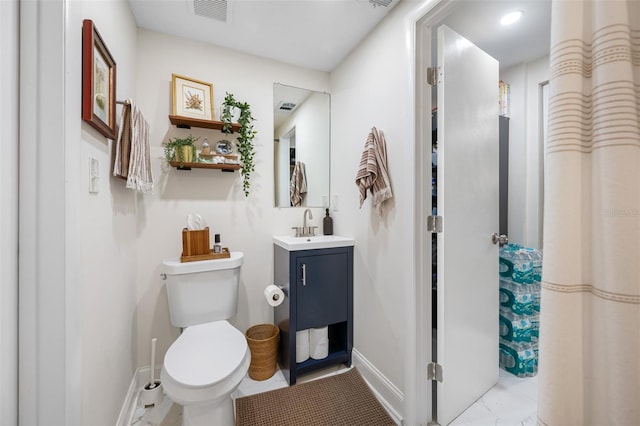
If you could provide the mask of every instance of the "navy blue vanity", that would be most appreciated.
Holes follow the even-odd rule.
[[[286,296],[284,302],[275,308],[274,322],[280,329],[279,364],[290,385],[295,384],[298,376],[324,367],[343,363],[350,367],[353,344],[353,240],[347,239],[349,245],[338,247],[308,249],[282,243],[274,238],[274,272],[275,284],[282,288]],[[296,364],[296,331],[328,326],[329,348],[327,357],[323,359],[310,359]],[[328,245],[320,243],[320,247]]]

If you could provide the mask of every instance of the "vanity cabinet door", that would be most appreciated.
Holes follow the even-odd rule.
[[[348,293],[349,261],[347,252],[340,253],[305,255],[296,258],[297,321],[296,329],[301,330],[312,328],[317,328],[348,320],[348,306],[349,300]]]

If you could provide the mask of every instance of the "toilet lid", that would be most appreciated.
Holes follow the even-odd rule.
[[[226,321],[216,321],[186,328],[168,350],[164,359],[164,368],[171,378],[185,386],[194,387],[210,386],[224,379],[237,369],[243,360],[248,349],[247,343],[243,334]]]

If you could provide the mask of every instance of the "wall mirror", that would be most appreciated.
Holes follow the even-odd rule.
[[[330,171],[330,94],[274,83],[274,159],[275,207],[329,207]]]

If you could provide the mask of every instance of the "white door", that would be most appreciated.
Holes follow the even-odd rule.
[[[443,26],[438,29],[438,82],[437,86],[438,120],[438,144],[437,201],[438,215],[443,217],[442,233],[437,235],[437,293],[437,363],[442,366],[442,382],[437,383],[437,422],[442,425],[448,424],[496,383],[498,379],[498,246],[492,242],[492,234],[498,232],[499,220],[498,180],[499,116],[498,104],[499,68],[496,60],[447,27]]]

